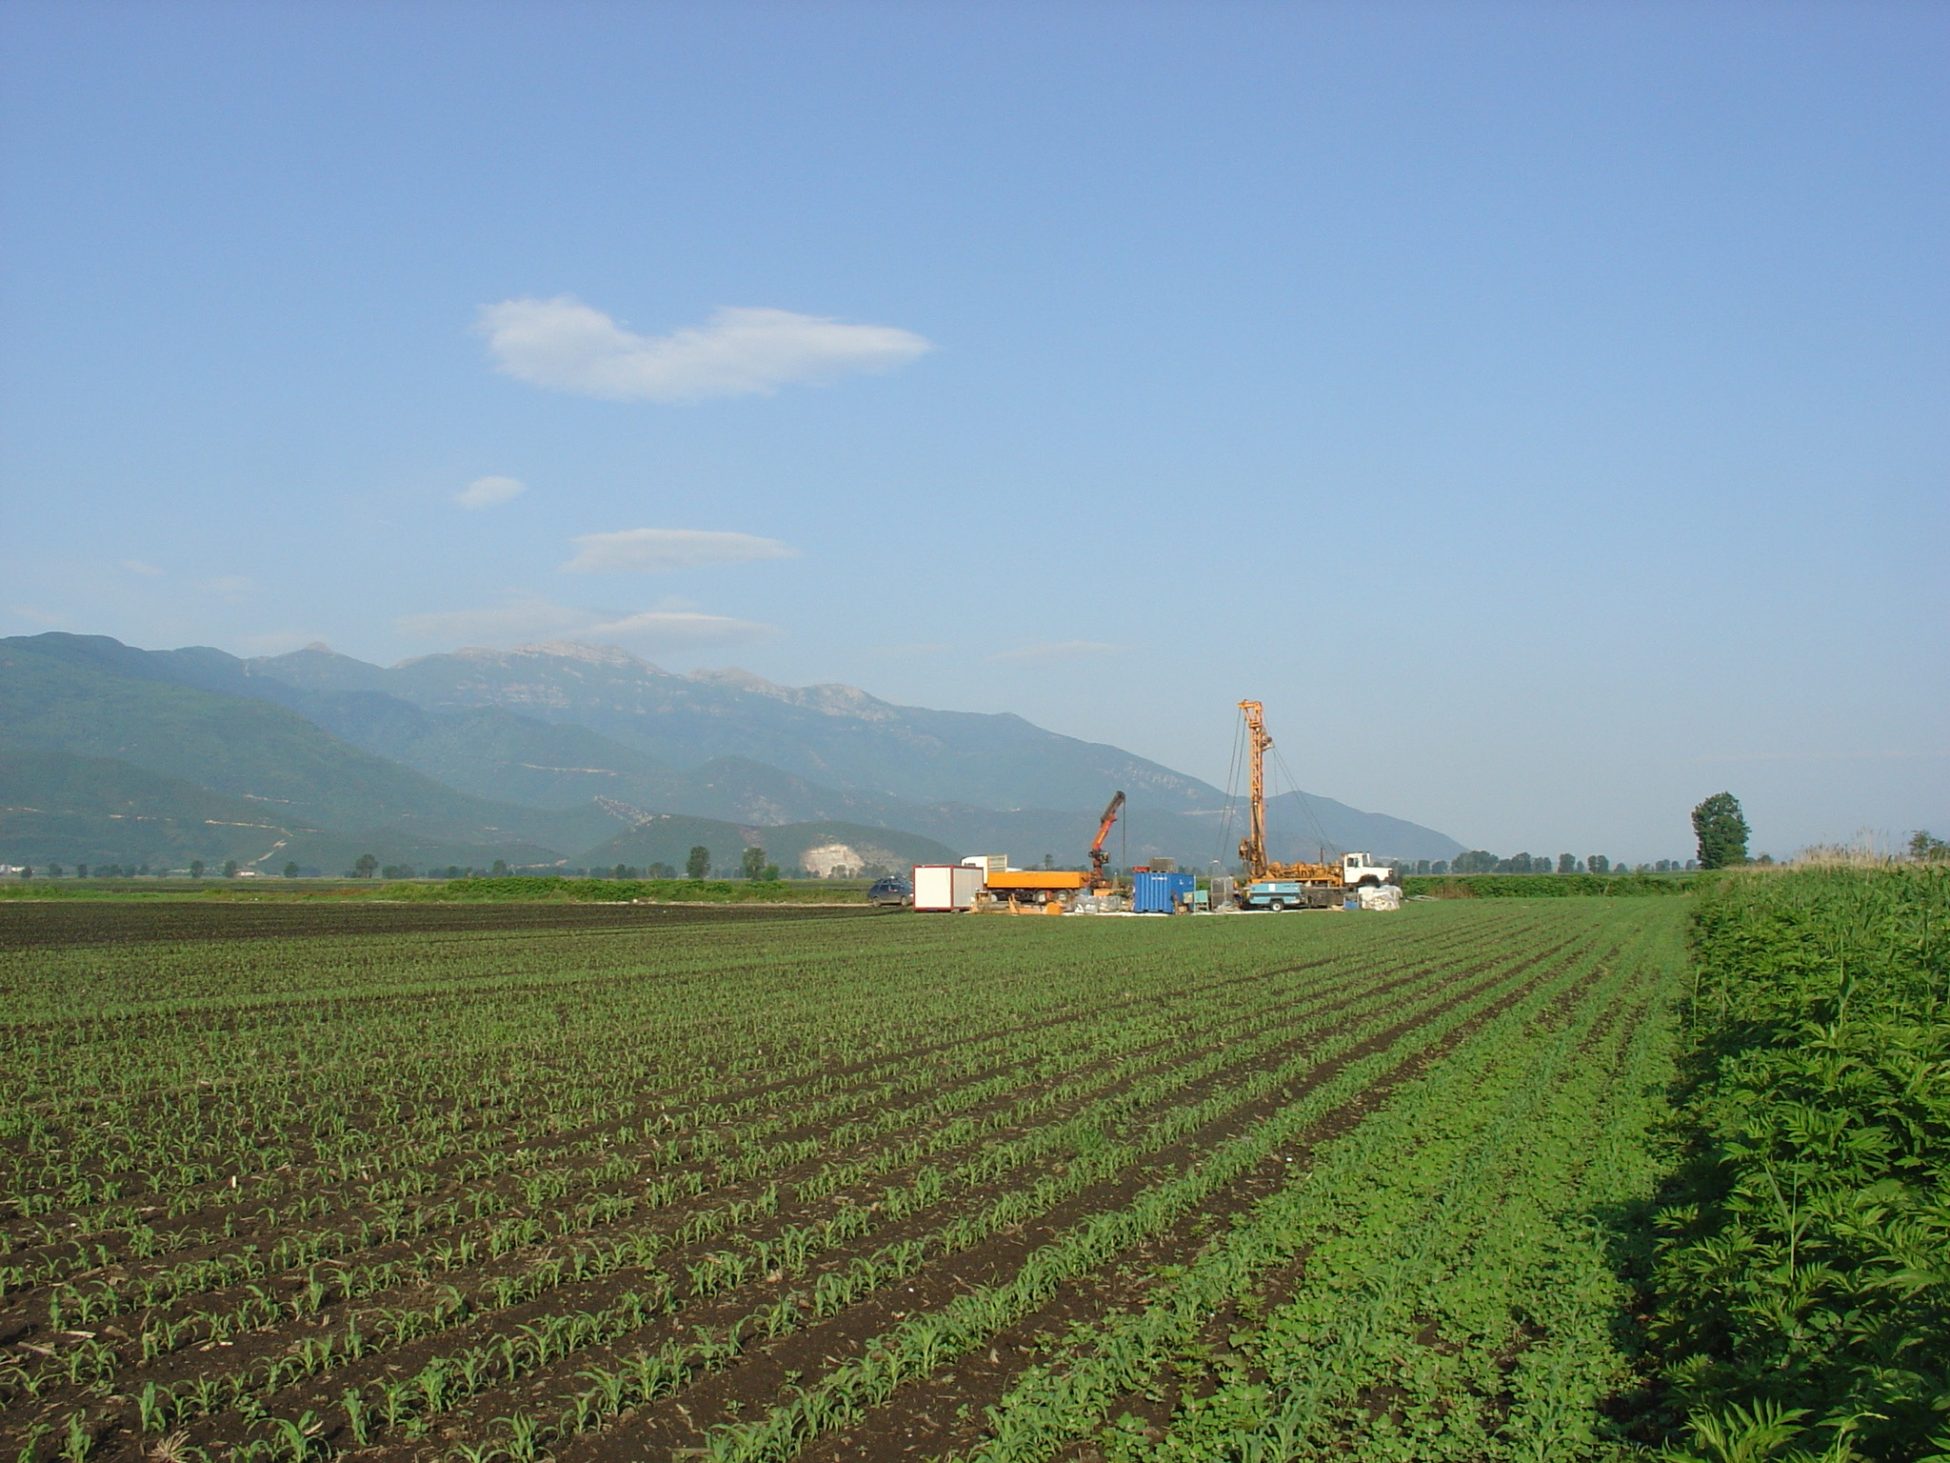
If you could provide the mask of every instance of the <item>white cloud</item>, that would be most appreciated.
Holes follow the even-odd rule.
[[[162,575],[164,571],[158,567],[143,561],[128,559],[120,562],[119,567],[126,572],[147,577],[153,577]]]
[[[480,308],[478,326],[500,371],[532,385],[606,399],[669,402],[770,393],[787,384],[824,382],[849,373],[880,371],[903,365],[934,348],[924,337],[897,327],[857,324],[769,308],[726,308],[715,311],[703,325],[681,328],[661,337],[636,334],[601,312],[567,295],[548,299],[512,299]]]
[[[578,549],[575,557],[561,567],[576,572],[629,572],[654,573],[707,565],[793,557],[797,551],[778,540],[737,532],[647,528],[576,536],[572,541]]]
[[[330,650],[316,632],[293,631],[252,632],[239,635],[227,643],[233,644],[238,652],[259,655],[273,656],[295,651],[302,647],[316,647]]]
[[[683,650],[745,643],[771,636],[776,628],[762,623],[692,611],[648,611],[592,626],[584,633],[595,638],[621,641],[649,650]]]
[[[952,648],[947,642],[910,642],[870,647],[870,653],[883,657],[931,657],[949,653]]]
[[[401,633],[447,645],[521,641],[554,635],[574,634],[596,618],[585,612],[559,606],[531,594],[519,594],[496,608],[428,612],[398,617],[396,624]]]
[[[986,658],[993,662],[1066,660],[1121,653],[1124,647],[1111,643],[1077,640],[1033,643],[991,654]]]
[[[521,480],[505,476],[484,476],[473,481],[453,496],[453,501],[466,509],[477,510],[511,500],[525,491],[526,485]]]
[[[396,627],[405,635],[451,648],[466,645],[511,645],[543,639],[569,639],[622,644],[645,651],[678,651],[751,642],[775,633],[774,626],[690,609],[660,608],[622,616],[564,607],[532,594],[518,594],[501,606],[478,609],[430,612],[398,617]]]

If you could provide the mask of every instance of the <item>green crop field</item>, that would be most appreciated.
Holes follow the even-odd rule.
[[[1500,899],[1417,904],[1397,915],[1029,920],[613,906],[10,905],[0,908],[0,1455],[33,1458],[972,1459],[1603,1459],[1642,1447],[1664,1411],[1745,1400],[1737,1374],[1683,1396],[1639,1351],[1642,1308],[1656,1306],[1678,1352],[1722,1345],[1655,1293],[1649,1215],[1670,1190],[1675,1063],[1704,1032],[1686,947],[1693,899]]]

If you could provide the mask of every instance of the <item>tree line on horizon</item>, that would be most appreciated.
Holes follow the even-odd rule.
[[[1771,854],[1748,857],[1750,829],[1737,799],[1728,791],[1708,796],[1691,811],[1698,850],[1694,858],[1615,864],[1604,854],[1532,855],[1525,850],[1505,857],[1478,848],[1450,859],[1402,861],[1399,872],[1405,876],[1492,874],[1541,875],[1663,873],[1775,864]],[[384,864],[370,851],[358,858],[344,877],[381,879],[506,877],[513,873],[542,873],[573,877],[666,880],[678,878],[677,869],[658,860],[641,867],[620,862],[608,868],[512,868],[499,858],[487,869],[455,864],[419,871],[407,864]],[[77,863],[73,878],[171,877],[174,872],[139,865]],[[753,881],[779,881],[782,872],[760,846],[747,846],[741,854],[736,876]],[[1950,843],[1921,828],[1912,833],[1905,851],[1916,862],[1950,862]],[[683,877],[700,881],[713,873],[714,855],[706,845],[691,847]],[[838,867],[824,878],[879,878],[897,872],[870,862],[858,868]],[[288,861],[280,871],[285,878],[322,877],[322,870]],[[34,867],[0,865],[0,870],[27,880],[37,876]],[[65,867],[52,862],[39,871],[44,878],[69,877]],[[187,876],[200,881],[208,871],[204,860],[191,860]],[[244,871],[234,858],[221,867],[222,878],[237,878]],[[820,877],[801,869],[798,877]]]

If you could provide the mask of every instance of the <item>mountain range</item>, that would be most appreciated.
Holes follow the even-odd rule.
[[[250,660],[205,647],[151,652],[105,637],[52,633],[0,640],[0,862],[185,865],[193,858],[276,871],[291,863],[337,873],[364,852],[395,864],[584,868],[683,862],[699,843],[727,870],[750,845],[789,872],[953,860],[968,852],[1007,852],[1019,863],[1080,864],[1112,791],[1128,794],[1123,824],[1110,842],[1121,863],[1168,855],[1189,865],[1230,858],[1244,815],[1220,789],[1119,749],[1051,733],[1017,716],[900,707],[848,686],[782,687],[737,670],[670,673],[616,648],[563,643],[439,654],[380,668],[318,646]],[[1397,858],[1452,858],[1464,846],[1433,829],[1291,792],[1268,801],[1271,853],[1288,859],[1346,847]]]

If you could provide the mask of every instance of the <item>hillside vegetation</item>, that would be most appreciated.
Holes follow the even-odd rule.
[[[183,867],[192,859],[279,871],[287,861],[333,873],[368,851],[386,865],[598,867],[684,860],[648,823],[673,816],[721,824],[696,839],[727,864],[755,844],[783,864],[831,842],[856,848],[859,858],[827,853],[815,862],[895,865],[974,851],[1007,853],[1022,863],[1079,863],[1113,790],[1131,796],[1116,848],[1131,863],[1161,854],[1199,865],[1230,850],[1221,791],[1118,748],[1057,735],[1014,716],[939,712],[893,705],[848,686],[783,687],[738,673],[672,674],[618,651],[575,644],[454,653],[382,669],[319,649],[248,661],[208,648],[147,652],[104,637],[51,634],[0,640],[0,767],[40,758],[22,794],[0,805],[0,862]],[[1271,802],[1274,853],[1295,857],[1319,840],[1406,857],[1448,858],[1463,846],[1426,827],[1290,793]],[[847,825],[795,844],[794,825]]]

